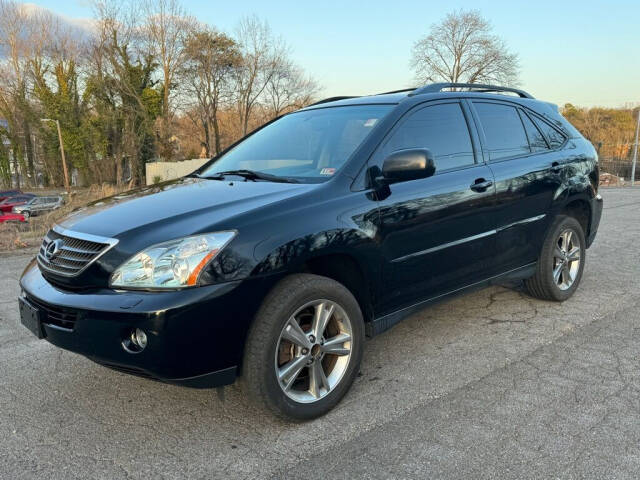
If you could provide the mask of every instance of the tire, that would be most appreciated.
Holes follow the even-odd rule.
[[[295,274],[283,279],[269,292],[258,311],[249,332],[245,348],[241,386],[249,399],[258,407],[265,408],[282,419],[300,421],[313,419],[331,410],[346,394],[359,371],[364,343],[364,322],[358,303],[349,290],[339,283],[329,278],[308,274]],[[322,328],[316,318],[328,318],[318,339],[312,334]],[[293,372],[285,376],[284,371]]]
[[[525,281],[525,288],[530,295],[543,300],[564,301],[571,297],[579,285],[583,272],[586,256],[586,245],[583,227],[575,218],[563,215],[559,215],[550,227],[543,244],[536,268],[536,273],[530,278]],[[565,251],[564,243],[568,244],[570,252]],[[569,236],[562,237],[566,232],[570,232]],[[575,261],[576,251],[579,255]]]

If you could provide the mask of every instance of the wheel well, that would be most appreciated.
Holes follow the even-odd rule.
[[[369,287],[362,270],[356,260],[349,255],[343,254],[332,254],[313,258],[305,262],[302,271],[308,273],[324,276],[332,279],[344,285],[354,296],[358,302],[366,323],[373,318],[373,309]]]
[[[566,205],[562,213],[566,215],[574,217],[580,223],[583,228],[584,233],[586,238],[589,233],[591,212],[588,202],[581,200],[575,200]]]

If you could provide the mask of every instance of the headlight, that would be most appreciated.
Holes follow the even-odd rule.
[[[232,231],[227,231],[187,237],[151,246],[135,255],[124,263],[112,274],[110,283],[112,287],[127,288],[163,288],[172,289],[197,285],[199,274],[203,269],[234,237],[236,233]]]

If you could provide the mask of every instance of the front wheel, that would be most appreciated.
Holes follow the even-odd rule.
[[[358,372],[362,356],[364,337],[364,327],[362,315],[356,299],[342,284],[325,277],[306,274],[299,274],[284,278],[266,297],[255,319],[246,343],[242,379],[242,384],[249,397],[285,419],[306,420],[320,416],[334,407],[347,392]]]
[[[563,301],[569,298],[576,290],[580,282],[584,267],[586,252],[586,245],[583,228],[575,218],[566,216],[558,216],[550,228],[543,245],[534,276],[529,279],[525,280],[525,287],[530,295],[544,300]]]

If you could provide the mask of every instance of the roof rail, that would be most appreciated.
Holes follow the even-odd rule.
[[[401,89],[397,90],[389,91],[375,94],[375,96],[390,94],[400,93],[412,91],[416,90],[416,87],[411,87],[409,88]]]
[[[306,107],[308,107],[322,104],[335,101],[344,100],[344,99],[359,98],[356,96],[334,96],[336,97],[331,97],[323,99],[317,102],[311,104]]]
[[[515,93],[522,98],[528,98],[533,99],[534,97],[528,93],[522,90],[513,88],[483,84],[467,83],[434,83],[418,88],[408,95],[411,96],[430,93],[437,93],[446,88],[461,88],[481,92],[508,92]]]

